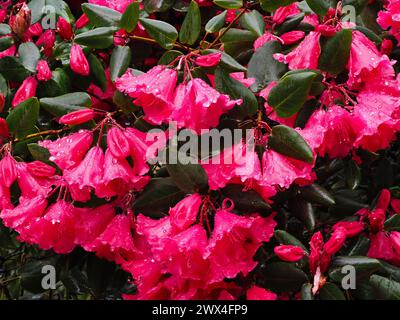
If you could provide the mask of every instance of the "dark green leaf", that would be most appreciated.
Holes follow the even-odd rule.
[[[252,11],[247,12],[242,16],[240,21],[242,26],[243,27],[248,30],[259,36],[259,37],[263,35],[265,30],[265,23],[262,15],[256,10],[252,10]]]
[[[119,26],[128,32],[132,32],[135,28],[139,20],[140,10],[140,3],[138,2],[132,2],[125,10],[125,11],[122,16]]]
[[[226,10],[221,13],[215,16],[207,22],[206,26],[205,27],[206,32],[210,33],[214,33],[219,31],[224,25],[226,20],[227,11]]]
[[[329,39],[323,48],[319,61],[319,68],[332,74],[336,75],[342,72],[345,68],[348,62],[350,54],[350,49],[352,42],[352,30],[348,29],[343,29],[335,34],[332,38]]]
[[[300,110],[306,101],[314,81],[318,75],[316,72],[308,70],[299,70],[298,72],[287,74],[281,78],[276,86],[272,88],[268,97],[268,104],[273,107],[279,117],[287,118],[292,116]]]
[[[178,33],[176,29],[170,24],[163,21],[145,18],[141,18],[140,21],[144,27],[151,37],[159,43],[163,48],[167,49],[171,49],[176,41],[178,37]]]
[[[372,275],[370,279],[370,283],[373,287],[376,294],[379,299],[392,300],[400,300],[400,283],[378,275]]]
[[[90,72],[94,80],[95,84],[101,88],[103,92],[105,92],[107,88],[107,80],[104,68],[102,64],[98,58],[93,54],[88,55],[88,60],[90,67]]]
[[[224,70],[218,67],[215,72],[215,83],[217,90],[228,95],[233,99],[242,99],[243,103],[238,107],[236,109],[240,117],[251,116],[257,111],[258,107],[258,103],[253,93],[240,82],[237,80],[232,78],[229,73]]]
[[[130,47],[126,46],[118,46],[113,49],[113,50],[110,61],[110,77],[113,82],[114,82],[116,78],[121,76],[122,75],[123,75],[130,65],[131,61],[131,56],[132,56]]]
[[[40,20],[44,13],[43,10],[45,8],[46,4],[46,0],[31,0],[30,2],[29,0],[28,7],[30,8],[31,12],[31,23],[34,24]]]
[[[162,55],[158,62],[159,65],[167,65],[171,63],[178,58],[178,57],[183,55],[183,53],[179,51],[175,50],[169,50]]]
[[[212,49],[208,49],[203,51],[204,54],[217,53],[217,52],[222,54],[221,59],[220,65],[225,69],[232,71],[243,71],[243,72],[247,71],[247,69],[236,61],[236,60],[226,53],[218,50]]]
[[[102,27],[81,33],[75,36],[75,43],[92,48],[100,49],[104,49],[110,47],[113,43],[113,34],[116,28],[108,27]]]
[[[47,111],[55,116],[59,117],[74,111],[89,107],[91,104],[91,98],[87,93],[83,92],[76,92],[70,93],[60,96],[51,98],[44,98],[40,99],[40,105]]]
[[[343,0],[342,3],[342,7],[349,6],[347,5],[352,6],[356,9],[356,13],[361,13],[363,10],[368,4],[369,0]]]
[[[317,14],[322,17],[325,16],[329,8],[331,7],[330,0],[306,0],[307,3],[311,10]]]
[[[307,230],[312,231],[315,227],[315,220],[314,211],[312,205],[301,197],[297,196],[289,202],[289,208],[291,213],[297,218],[306,226]]]
[[[307,275],[301,270],[297,268],[292,264],[283,262],[275,262],[267,265],[264,271],[264,277],[266,286],[273,291],[278,293],[290,291],[297,291],[301,288],[304,283],[308,281]]]
[[[314,185],[307,186],[300,189],[300,190],[302,197],[308,201],[325,206],[329,206],[335,204],[335,201],[333,197],[326,189],[321,186],[317,184],[312,184]]]
[[[241,29],[231,28],[222,36],[221,40],[224,45],[224,51],[228,54],[236,58],[237,58],[241,55],[248,50],[252,52],[253,50],[253,44],[257,37],[253,32],[246,30]]]
[[[346,300],[346,299],[343,293],[335,284],[327,282],[320,290],[319,292],[319,296],[321,300]]]
[[[175,0],[144,0],[144,7],[146,11],[150,13],[155,12],[162,12],[166,11],[172,7],[175,2]]]
[[[283,125],[279,125],[272,128],[272,134],[269,138],[268,143],[269,147],[281,154],[310,163],[314,163],[314,157],[311,149],[307,143],[301,135],[295,130],[287,126]]]
[[[14,43],[13,37],[9,36],[4,37],[0,38],[0,51],[3,51],[11,47]]]
[[[301,296],[302,300],[314,300],[314,297],[312,291],[312,284],[308,283],[304,283],[301,289]]]
[[[261,7],[266,11],[270,12],[274,11],[280,7],[285,7],[297,1],[295,0],[279,0],[281,1],[273,0],[260,0]]]
[[[286,70],[286,65],[277,61],[277,60],[272,57],[276,53],[281,52],[282,48],[280,43],[276,41],[269,41],[260,48],[256,50],[249,62],[248,67],[248,78],[253,78],[257,81],[251,86],[252,90],[256,92],[265,87],[272,81],[277,81],[282,75]]]
[[[214,0],[213,2],[217,5],[225,9],[238,9],[242,7],[243,5],[243,0]]]
[[[190,4],[189,9],[186,15],[179,33],[179,38],[180,42],[187,44],[192,45],[196,42],[200,34],[201,28],[201,16],[199,7],[197,3],[193,0],[192,0]]]
[[[120,22],[122,14],[117,11],[107,7],[89,3],[82,3],[82,9],[83,11],[89,19],[91,24],[97,27],[104,27],[117,26]]]
[[[1,74],[8,80],[9,80],[17,82],[22,82],[27,77],[30,75],[30,71],[24,67],[24,66],[17,57],[11,56],[7,56],[0,59],[0,74]]]
[[[283,230],[276,230],[274,233],[275,237],[280,244],[288,245],[292,245],[300,247],[306,252],[308,252],[307,248],[304,246],[302,242],[289,233]]]
[[[39,114],[39,108],[40,110],[39,102],[36,97],[26,100],[11,110],[6,120],[9,127],[10,132],[16,135],[17,138],[23,138],[27,135],[32,133],[36,131],[35,127]]]

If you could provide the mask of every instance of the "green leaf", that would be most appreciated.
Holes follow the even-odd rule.
[[[279,0],[281,1],[273,0],[260,0],[260,2],[262,9],[268,12],[270,12],[274,11],[280,7],[284,7],[289,5],[297,1],[298,0]]]
[[[27,145],[28,149],[31,154],[33,158],[33,159],[46,163],[50,162],[49,159],[50,155],[51,157],[49,150],[46,148],[40,146],[36,143],[31,143]]]
[[[1,74],[8,80],[10,80],[16,82],[22,82],[27,77],[30,75],[30,71],[24,67],[24,66],[17,57],[13,56],[7,56],[0,59],[0,74]]]
[[[18,138],[23,138],[28,135],[36,131],[35,126],[37,122],[39,114],[39,100],[35,97],[26,100],[12,109],[6,119],[10,132],[14,134]]]
[[[82,9],[83,11],[89,19],[90,23],[94,26],[99,27],[105,27],[116,26],[120,23],[122,15],[117,11],[107,7],[89,3],[82,3]]]
[[[90,68],[90,72],[96,85],[100,87],[101,88],[103,92],[105,92],[107,88],[107,80],[104,68],[102,64],[98,58],[93,54],[88,55],[88,60]]]
[[[306,274],[300,269],[296,268],[293,264],[282,262],[275,262],[273,263],[267,264],[263,273],[265,281],[266,286],[271,290],[278,293],[290,291],[294,291],[295,292],[299,290],[305,282],[308,282],[308,278]]]
[[[400,300],[400,283],[378,275],[372,275],[370,279],[370,283],[373,287],[376,294],[379,299],[390,300]]]
[[[175,184],[171,178],[153,178],[141,194],[136,200],[133,206],[136,212],[141,213],[147,216],[154,218],[159,218],[164,216],[168,214],[169,209],[177,204],[185,195]]]
[[[27,290],[34,293],[39,293],[45,291],[42,286],[42,280],[44,276],[42,272],[42,268],[47,265],[54,266],[57,260],[57,256],[53,258],[38,260],[33,260],[29,261],[22,266],[20,270],[21,284],[22,287]]]
[[[239,72],[240,71],[246,72],[247,70],[245,67],[240,64],[232,57],[228,54],[224,52],[214,49],[208,49],[203,51],[204,54],[216,53],[220,53],[222,54],[221,59],[220,66],[224,68],[233,72],[235,71]]]
[[[355,161],[350,161],[346,169],[345,173],[347,186],[350,188],[348,189],[354,190],[358,187],[361,181],[361,171],[357,164],[356,165]]]
[[[248,72],[247,76],[256,80],[251,89],[256,92],[264,88],[273,81],[277,81],[287,69],[285,64],[281,63],[272,57],[276,53],[281,52],[282,48],[281,44],[276,41],[269,41],[260,48],[255,51],[249,62],[248,67]]]
[[[72,24],[75,20],[73,15],[68,5],[65,1],[59,0],[46,0],[46,6],[52,7],[57,15],[62,17]],[[48,14],[51,15],[51,14],[52,13]]]
[[[240,117],[252,116],[258,109],[258,103],[253,93],[240,82],[237,80],[232,78],[228,72],[219,67],[215,70],[215,85],[217,90],[228,95],[233,99],[242,99],[243,103],[238,107],[234,109]]]
[[[258,212],[264,210],[268,211],[271,210],[271,206],[263,200],[259,194],[256,191],[252,190],[247,191],[243,191],[243,186],[236,184],[230,184],[221,190],[223,196],[232,200],[235,205],[235,209],[237,209],[242,213],[249,213]]]
[[[179,51],[175,50],[168,50],[170,51],[166,51],[161,57],[158,62],[158,65],[167,65],[171,63],[179,57],[183,55],[183,53]]]
[[[37,64],[40,58],[40,54],[39,50],[36,45],[32,42],[25,42],[20,45],[18,49],[18,53],[20,58],[21,63],[25,66],[26,69],[32,72],[36,72]]]
[[[346,299],[343,293],[335,284],[328,282],[320,289],[319,296],[321,300],[346,300]]]
[[[178,33],[176,29],[170,24],[163,21],[145,18],[141,18],[140,21],[145,29],[153,39],[157,41],[163,48],[167,49],[171,49],[176,41],[178,37]]]
[[[363,33],[366,36],[378,46],[380,46],[382,42],[382,39],[373,31],[365,27],[361,26],[355,26],[354,29],[359,31]]]
[[[6,50],[11,47],[14,43],[13,37],[9,36],[4,37],[0,38],[0,51],[2,51]]]
[[[400,215],[396,214],[394,214],[386,220],[384,224],[385,230],[386,231],[400,231]]]
[[[0,92],[5,96],[7,96],[9,90],[7,81],[6,80],[3,76],[3,75],[0,74]]]
[[[289,233],[283,230],[276,230],[274,233],[274,235],[277,240],[280,244],[288,245],[292,245],[300,247],[306,252],[308,253],[308,251],[306,247],[304,246],[302,242],[295,237]]]
[[[319,61],[319,68],[332,74],[337,75],[343,71],[347,65],[350,54],[350,50],[352,42],[352,30],[348,29],[342,29],[329,39],[323,48]]]
[[[104,294],[110,282],[111,282],[112,276],[115,270],[115,265],[113,263],[97,257],[93,254],[88,256],[86,267],[86,272],[89,286],[95,294],[97,298],[103,294]]]
[[[369,276],[380,269],[381,267],[379,260],[371,258],[364,256],[336,256],[332,261],[332,271],[330,274],[330,276],[334,281],[341,282],[342,278],[347,274],[341,272],[343,267],[349,265],[353,266],[355,268],[356,272],[357,279],[365,278]]]
[[[368,5],[369,1],[370,0],[343,0],[342,3],[342,7],[347,6],[352,6],[356,9],[356,13],[361,13],[366,6]]]
[[[307,3],[311,10],[321,17],[325,16],[327,13],[329,8],[331,7],[330,0],[306,0]]]
[[[40,99],[40,105],[47,111],[55,116],[59,117],[69,113],[75,111],[85,108],[90,107],[91,103],[91,98],[87,93],[83,92],[76,92],[70,93],[60,96],[51,98],[44,98]]]
[[[272,128],[272,134],[269,138],[268,143],[269,147],[281,154],[300,160],[304,161],[310,164],[314,162],[314,157],[311,149],[307,143],[301,135],[295,130],[287,126],[283,125],[279,125]]]
[[[313,71],[307,70],[300,70],[294,73],[288,73],[279,80],[276,86],[272,88],[268,97],[268,103],[275,111],[279,117],[287,118],[292,116],[300,110],[306,101],[314,81],[319,74]]]
[[[205,29],[207,33],[214,33],[219,31],[225,24],[227,12],[226,10],[221,13],[215,16],[206,23]]]
[[[109,47],[113,44],[113,34],[116,28],[110,27],[101,27],[85,32],[81,33],[75,36],[75,43],[92,48],[101,49],[105,49]]]
[[[32,0],[27,4],[31,12],[31,23],[34,24],[40,20],[43,15],[44,14],[43,9],[46,5],[46,0]]]
[[[349,251],[348,256],[363,256],[367,255],[368,249],[369,251],[370,243],[371,241],[367,238],[363,236],[360,236],[357,241],[354,245],[352,249]]]
[[[190,4],[188,12],[187,12],[181,28],[179,34],[179,38],[180,42],[187,44],[192,45],[196,42],[200,34],[201,28],[201,16],[199,7],[197,3],[193,0],[192,0]]]
[[[243,27],[257,35],[259,37],[263,35],[265,30],[265,23],[262,15],[256,10],[251,10],[253,11],[247,12],[241,17],[240,22],[242,26]]]
[[[335,204],[335,202],[334,198],[326,189],[321,186],[317,184],[312,184],[314,185],[307,186],[300,189],[301,194],[304,199],[313,203],[319,204],[323,206],[330,206],[334,204]]]
[[[290,212],[306,226],[307,230],[311,231],[314,230],[316,222],[315,221],[315,216],[313,208],[311,204],[303,199],[301,196],[296,196],[296,197],[290,200],[289,205]]]
[[[128,32],[132,32],[135,28],[136,27],[139,20],[140,10],[140,3],[138,2],[132,2],[125,10],[123,14],[119,25],[120,27]]]
[[[132,56],[130,47],[126,46],[118,46],[113,49],[112,54],[110,60],[110,77],[113,82],[114,82],[116,78],[121,76],[122,75],[123,75],[130,65],[131,61],[131,56]]]
[[[193,163],[185,164],[167,164],[166,167],[168,171],[171,178],[177,187],[184,192],[190,194],[196,193],[200,193],[205,194],[208,190],[208,177],[205,171],[201,165],[193,161]]]
[[[237,58],[244,54],[246,51],[253,52],[253,44],[257,37],[253,32],[246,30],[241,29],[231,28],[224,34],[221,40],[224,45],[224,51],[235,58]]]
[[[212,1],[218,6],[219,6],[225,9],[238,9],[242,7],[243,5],[243,0],[216,0]]]
[[[42,82],[38,85],[43,88],[43,92],[42,96],[49,97],[53,97],[62,95],[68,93],[71,89],[71,82],[67,74],[63,69],[59,68],[58,68],[52,71],[52,77],[49,81],[43,82]]]
[[[144,0],[144,7],[146,11],[150,13],[157,12],[164,12],[171,8],[174,5],[175,1],[176,0]]]

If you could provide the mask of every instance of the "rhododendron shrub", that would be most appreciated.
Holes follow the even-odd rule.
[[[257,300],[396,299],[400,298],[400,84],[399,79],[400,1],[309,1],[127,0],[51,1],[54,10],[44,11],[45,0],[3,1],[0,5],[0,299],[114,299],[137,300]],[[50,265],[56,269],[56,290],[42,287],[42,267]]]

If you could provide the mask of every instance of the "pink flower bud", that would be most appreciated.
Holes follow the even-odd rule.
[[[88,17],[84,14],[82,14],[75,23],[75,25],[76,29],[80,29],[87,25],[89,22],[89,21]]]
[[[81,110],[75,111],[63,116],[59,119],[59,123],[69,125],[76,125],[84,123],[93,119],[95,114],[93,109],[83,109]]]
[[[393,43],[392,41],[388,39],[384,39],[382,42],[381,46],[380,51],[382,54],[385,54],[389,56],[392,52],[393,48]]]
[[[170,209],[169,214],[171,218],[171,224],[179,230],[184,230],[193,224],[196,220],[200,207],[202,203],[202,197],[198,194],[194,194],[187,197],[181,201],[174,207]]]
[[[12,9],[11,16],[10,14],[9,24],[13,32],[20,38],[22,38],[30,26],[31,24],[31,11],[25,2],[21,3],[19,3],[15,5]]]
[[[113,155],[115,157],[119,159],[121,159],[125,158],[130,155],[130,147],[127,138],[122,130],[116,127],[113,127],[108,131],[107,136],[107,144],[110,151]]]
[[[31,36],[39,36],[43,33],[43,29],[41,24],[42,23],[38,22],[29,27],[29,30],[28,30]]]
[[[386,216],[385,211],[381,209],[376,209],[368,215],[369,224],[370,224],[371,231],[375,233],[380,231],[383,230],[385,220]]]
[[[50,57],[52,55],[53,47],[55,43],[56,37],[55,39],[55,34],[53,30],[48,29],[40,36],[36,44],[39,45],[43,45],[44,49],[44,54],[48,57]]]
[[[5,119],[1,118],[0,119],[0,137],[2,137],[6,139],[10,138],[9,137],[9,131],[7,123]]]
[[[333,227],[333,229],[334,231],[338,229],[339,228],[344,228],[346,231],[346,237],[351,238],[349,237],[353,237],[357,235],[363,230],[364,226],[362,222],[356,221],[350,222],[344,221],[343,221],[336,223]]]
[[[330,238],[325,244],[323,248],[324,252],[325,252],[330,255],[332,255],[336,253],[341,249],[344,244],[346,239],[347,233],[346,229],[342,227],[338,227],[333,233]]]
[[[34,76],[30,76],[24,80],[22,84],[18,89],[12,101],[12,107],[14,107],[18,105],[24,101],[36,95],[36,91],[38,83]]]
[[[324,244],[323,236],[322,236],[321,232],[316,232],[318,233],[313,234],[309,244],[310,244],[309,266],[309,267],[312,274],[315,274],[319,265],[321,256],[322,249]]]
[[[400,232],[398,232],[394,231],[390,233],[390,238],[393,249],[395,250],[398,255],[400,255]]]
[[[299,31],[295,30],[282,34],[280,37],[281,39],[285,45],[290,45],[296,43],[300,40],[304,38],[305,34],[303,31]]]
[[[0,112],[2,112],[5,104],[5,98],[4,94],[0,92]]]
[[[274,247],[274,251],[275,255],[277,255],[281,260],[289,262],[295,262],[303,258],[305,254],[304,250],[300,247],[291,245],[282,245]]]
[[[198,66],[205,67],[212,67],[218,65],[220,62],[222,57],[222,53],[213,53],[206,55],[197,57],[195,61],[195,62]]]
[[[73,35],[72,27],[71,26],[64,18],[60,17],[59,18],[57,22],[57,31],[60,36],[63,40],[68,40],[72,39]]]
[[[381,192],[376,205],[375,208],[376,209],[382,209],[380,210],[386,211],[390,203],[391,198],[391,194],[389,190],[387,189],[383,189]]]
[[[49,67],[47,62],[45,60],[41,60],[38,62],[37,69],[37,79],[40,81],[48,81],[51,79],[52,75],[52,73]]]
[[[90,72],[90,67],[81,47],[77,44],[73,44],[71,48],[70,57],[70,66],[73,72],[80,75],[84,76],[88,76]]]
[[[16,162],[13,157],[9,154],[8,153],[0,162],[0,182],[3,186],[10,187],[16,179],[18,174],[17,173]]]

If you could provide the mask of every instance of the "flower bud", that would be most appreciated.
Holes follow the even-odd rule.
[[[36,91],[38,83],[34,76],[30,76],[24,80],[22,84],[18,89],[12,101],[12,107],[14,107],[18,105],[24,101],[36,95]]]
[[[70,66],[73,72],[80,75],[84,76],[88,76],[90,72],[90,67],[81,47],[77,44],[73,44],[71,48],[70,57]]]
[[[47,62],[45,60],[41,60],[38,62],[37,69],[37,79],[40,81],[48,81],[51,79],[52,75],[52,73],[49,67]]]
[[[370,224],[371,231],[375,233],[380,231],[383,230],[385,220],[386,216],[385,211],[381,209],[376,209],[368,215],[369,224]]]
[[[381,192],[376,204],[375,209],[380,209],[384,211],[386,211],[390,203],[391,198],[391,194],[389,190],[387,189],[383,189]]]
[[[16,179],[18,174],[17,173],[16,162],[13,157],[9,154],[8,153],[0,162],[0,182],[3,186],[10,187]]]
[[[0,92],[0,112],[2,112],[5,104],[5,98],[4,94]]]
[[[39,22],[36,23],[30,26],[28,30],[31,36],[39,36],[43,33],[43,29],[41,23]]]
[[[75,23],[75,25],[76,29],[80,29],[87,25],[89,22],[89,20],[87,16],[85,15],[87,14],[82,14]]]
[[[300,40],[304,38],[305,34],[303,31],[299,31],[295,30],[296,31],[292,31],[282,34],[280,37],[280,38],[283,42],[286,45],[290,45],[296,43]]]
[[[27,168],[29,173],[36,177],[48,178],[54,176],[55,172],[56,174],[56,170],[55,168],[40,161],[34,161],[27,164]]]
[[[84,109],[76,111],[70,113],[63,116],[59,119],[59,123],[69,125],[76,125],[84,123],[93,119],[95,114],[93,109]]]
[[[113,127],[108,131],[107,136],[107,144],[110,151],[113,155],[115,157],[119,159],[121,159],[125,158],[130,155],[130,147],[127,138],[122,130],[116,127]]]
[[[44,49],[44,54],[48,57],[50,57],[51,56],[53,51],[53,47],[55,43],[56,37],[55,39],[55,34],[53,30],[48,29],[41,35],[36,44],[39,45],[43,45]]]
[[[323,237],[321,233],[322,232],[318,232],[314,234],[313,235],[309,243],[310,245],[309,266],[310,270],[312,274],[315,274],[319,265],[321,256],[321,252],[324,244]]]
[[[335,231],[340,228],[344,228],[346,231],[346,237],[351,238],[349,237],[353,237],[357,235],[363,230],[364,226],[362,222],[356,221],[350,222],[344,221],[342,221],[337,223],[333,226],[333,230]]]
[[[10,14],[9,24],[13,32],[20,38],[22,38],[30,26],[31,24],[31,11],[25,2],[21,3],[19,3],[15,5],[12,9],[11,16]]]
[[[171,224],[179,230],[184,230],[194,223],[196,220],[200,207],[202,203],[202,197],[198,194],[194,194],[187,197],[181,201],[174,207],[170,209],[169,214],[171,218]]]
[[[68,40],[72,39],[73,35],[72,27],[71,26],[64,18],[60,17],[57,22],[57,31],[60,36],[63,40]]]
[[[274,252],[281,260],[289,262],[295,262],[303,258],[305,254],[304,250],[300,247],[291,245],[281,245],[274,248]]]
[[[325,244],[323,248],[323,251],[327,253],[329,255],[333,255],[339,251],[342,247],[344,244],[346,240],[347,233],[346,229],[342,227],[338,227],[333,233],[330,238]]]
[[[206,55],[197,57],[195,61],[195,62],[198,66],[205,67],[211,67],[215,66],[219,64],[221,60],[222,54],[218,52],[219,53],[213,53]]]
[[[5,119],[1,118],[0,119],[0,137],[7,139],[9,138],[9,131],[7,123]]]

